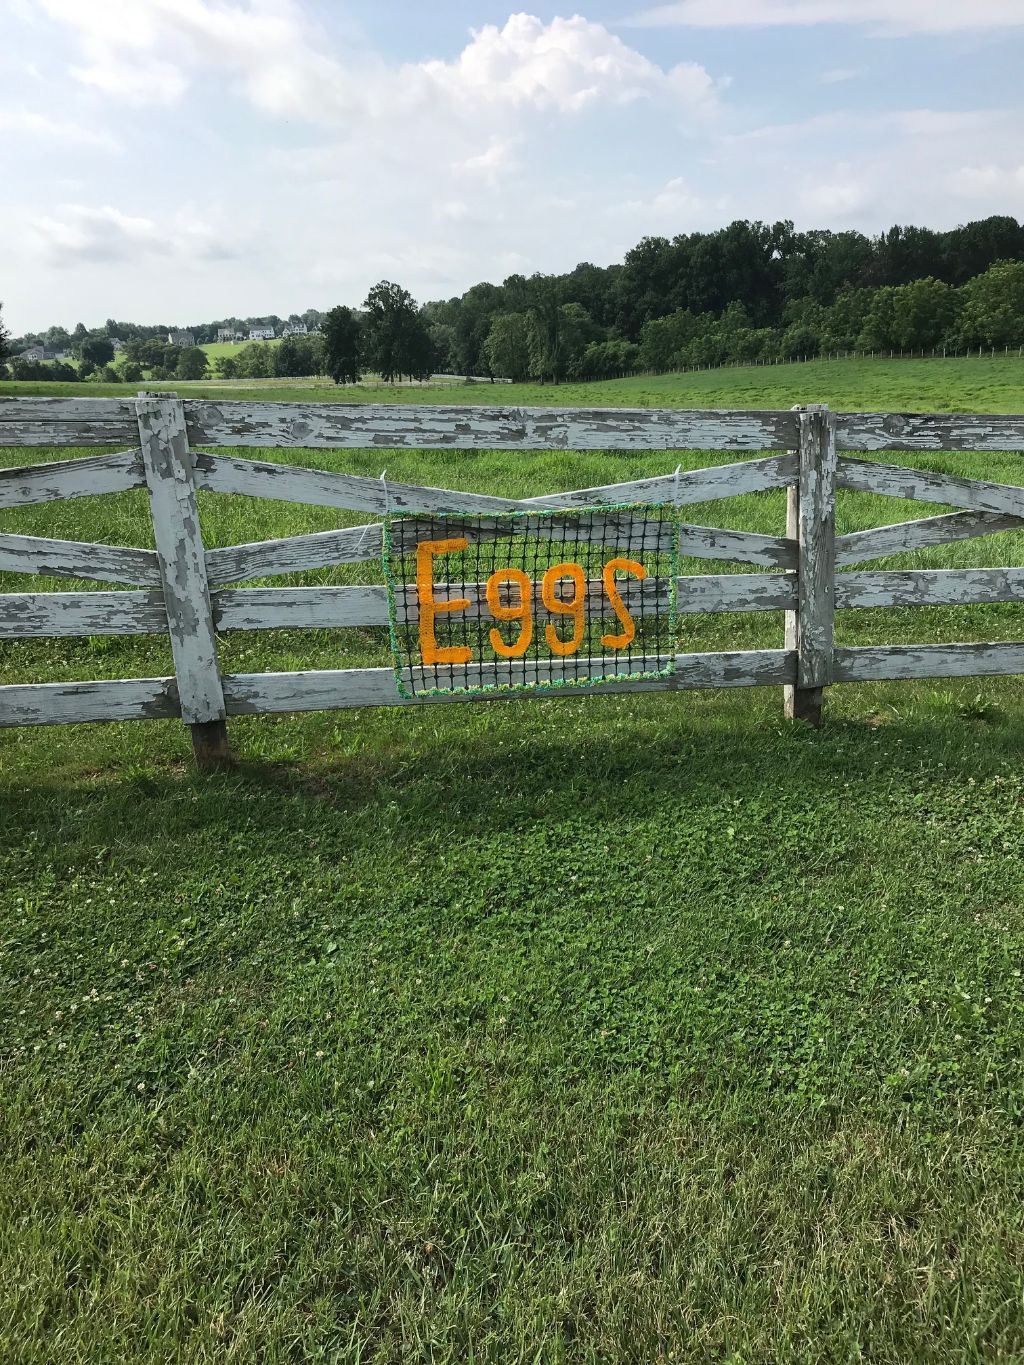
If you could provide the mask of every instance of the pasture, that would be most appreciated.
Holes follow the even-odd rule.
[[[752,366],[561,385],[468,383],[380,386],[336,386],[327,379],[251,380],[241,385],[223,382],[146,381],[146,387],[155,391],[167,389],[189,398],[212,393],[224,398],[257,396],[271,400],[296,400],[305,389],[314,390],[317,401],[476,403],[507,406],[530,405],[657,407],[787,408],[797,403],[823,402],[840,411],[950,411],[1008,413],[1021,411],[1024,388],[1024,361],[1015,356],[984,356],[952,359],[815,361],[766,367]],[[0,381],[0,395],[121,396],[134,392],[134,386],[89,383],[87,389],[75,384]],[[216,345],[202,347],[211,355],[217,351]]]
[[[198,778],[179,722],[0,731],[0,988],[6,1025],[0,1060],[0,1343],[10,1360],[669,1361],[1000,1360],[1024,1353],[1024,1207],[1020,1179],[1024,1084],[1024,869],[1021,828],[1024,703],[1018,678],[842,686],[829,692],[822,732],[783,722],[778,688],[231,720],[234,771]],[[837,407],[1021,411],[1020,361],[824,363],[553,388],[470,386],[455,401],[710,406],[828,401]],[[403,452],[274,451],[275,460],[517,497],[714,464],[707,453],[620,454]],[[0,683],[163,674],[171,669],[165,640],[111,637],[0,645]],[[836,638],[846,644],[1024,638],[1024,609],[1016,604],[839,612]],[[386,664],[384,630],[232,633],[221,640],[225,670]],[[142,492],[2,513],[2,530],[150,546],[150,517]],[[221,546],[360,521],[325,509],[201,494],[206,543]],[[780,616],[683,617],[681,649],[753,648],[781,643]],[[879,568],[1024,564],[1022,531],[881,560]],[[704,523],[778,534],[786,522],[782,492],[701,505]],[[1024,485],[1020,455],[914,455],[899,463]],[[842,533],[941,509],[844,491],[836,515]],[[367,581],[366,565],[275,579],[294,585]],[[0,592],[59,583],[0,574]],[[4,465],[46,457],[2,451]]]
[[[223,357],[232,357],[238,355],[247,345],[252,344],[247,338],[241,342],[223,342],[201,343],[198,348],[205,352],[212,364],[216,360]],[[280,343],[277,339],[262,343],[268,345],[273,349]]]

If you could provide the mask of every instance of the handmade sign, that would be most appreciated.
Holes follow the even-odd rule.
[[[403,697],[586,686],[614,679],[660,677],[673,671],[679,528],[672,509],[653,504],[640,507],[545,511],[494,516],[393,516],[384,521],[383,552],[396,683]]]

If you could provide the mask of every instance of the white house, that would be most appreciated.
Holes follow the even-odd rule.
[[[283,326],[281,334],[282,337],[299,336],[304,336],[308,335],[308,329],[305,323],[301,321],[297,323],[288,323]]]
[[[177,346],[190,348],[195,346],[195,339],[194,334],[188,331],[173,330],[168,333],[167,339],[168,343]]]
[[[242,334],[232,328],[218,328],[216,337],[217,343],[226,342],[236,342],[242,340]]]
[[[119,338],[111,338],[111,344],[116,355],[124,352],[126,348],[126,343]]]
[[[18,358],[28,361],[52,361],[65,359],[67,354],[65,351],[36,344],[19,353]]]
[[[275,331],[273,327],[267,326],[258,326],[249,328],[249,341],[269,340],[275,338]]]

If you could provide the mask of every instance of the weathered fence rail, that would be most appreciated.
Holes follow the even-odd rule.
[[[169,634],[174,677],[0,686],[0,726],[176,717],[190,725],[198,759],[206,765],[227,759],[226,718],[237,715],[370,705],[419,705],[483,699],[478,696],[400,696],[392,668],[313,670],[292,673],[222,674],[216,635],[227,630],[389,625],[389,600],[385,586],[247,588],[231,586],[252,579],[380,558],[382,523],[212,549],[203,545],[196,499],[199,490],[314,504],[372,515],[518,517],[536,536],[556,535],[561,520],[552,512],[609,508],[594,521],[606,537],[624,503],[690,505],[769,489],[788,489],[787,533],[776,537],[675,521],[684,555],[751,566],[761,572],[678,576],[677,609],[685,613],[782,610],[787,614],[784,648],[665,655],[665,677],[627,677],[587,687],[587,692],[627,692],[782,684],[788,714],[819,721],[823,688],[837,682],[1024,673],[1024,642],[915,646],[836,647],[835,609],[1024,601],[1024,568],[836,572],[890,554],[1024,527],[1024,488],[851,458],[846,452],[1024,450],[1024,416],[834,414],[819,406],[786,412],[516,409],[212,401],[146,396],[130,399],[0,399],[0,447],[129,446],[117,453],[0,470],[0,510],[143,488],[148,490],[156,551],[0,533],[0,570],[86,579],[134,589],[0,594],[0,639],[111,634]],[[718,466],[519,501],[214,454],[200,447],[642,450],[704,449],[768,454]],[[839,487],[950,506],[950,513],[837,537],[833,512]],[[624,585],[626,603],[668,602],[671,578]],[[487,682],[489,665],[468,663],[456,671],[455,685]],[[623,660],[578,660],[612,677],[630,672]],[[573,680],[555,657],[543,666],[544,678]],[[398,593],[412,620],[417,608],[412,586]],[[484,590],[479,583],[459,586],[475,604]],[[494,691],[488,701],[538,694]],[[600,580],[585,583],[587,599],[602,592]]]

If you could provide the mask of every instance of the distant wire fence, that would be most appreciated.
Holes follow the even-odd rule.
[[[568,382],[587,383],[630,378],[710,372],[731,369],[803,364],[823,361],[828,362],[853,359],[862,360],[929,359],[975,358],[984,359],[1016,357],[1024,359],[1024,344],[1015,347],[1008,345],[1001,350],[997,347],[912,349],[846,350],[832,350],[816,354],[803,354],[794,356],[728,360],[719,363],[683,366],[677,365],[662,369],[632,369],[599,374],[574,376]]]

